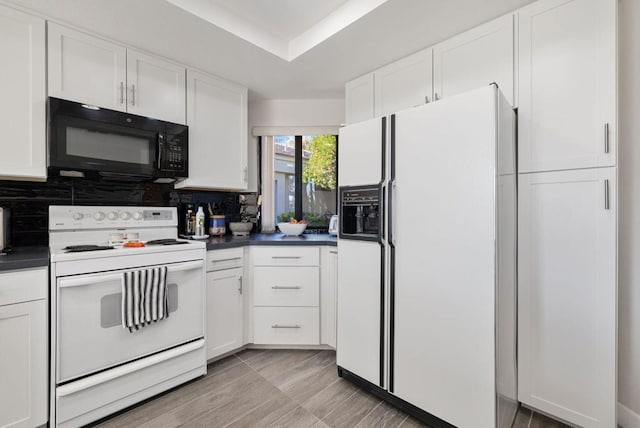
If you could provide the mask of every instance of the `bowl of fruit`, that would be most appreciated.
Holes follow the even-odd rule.
[[[296,219],[292,219],[288,222],[281,222],[277,224],[278,228],[281,232],[287,236],[298,236],[302,234],[306,228],[307,224],[305,220],[297,221]]]

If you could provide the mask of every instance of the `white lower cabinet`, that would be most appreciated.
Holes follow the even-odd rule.
[[[320,247],[276,246],[272,247],[256,247],[251,249],[253,294],[253,343],[264,345],[320,345]]]
[[[336,348],[337,326],[337,296],[338,254],[337,247],[327,247],[322,251],[321,268],[320,303],[321,312],[320,314],[321,326],[321,343]]]
[[[47,372],[48,360],[47,347],[48,342],[47,319],[47,268],[33,270],[0,272],[0,426],[6,428],[24,428],[42,425],[47,422]]]
[[[616,279],[617,229],[616,167],[524,174],[519,175],[519,368],[519,400],[527,405],[581,427],[616,427],[616,317],[617,286]]]
[[[254,268],[254,281],[253,285],[254,293],[254,306],[292,306],[315,307],[319,306],[319,267],[267,267],[261,266]]]
[[[210,270],[207,274],[207,326],[206,333],[207,359],[211,359],[240,348],[244,345],[243,336],[244,291],[243,258],[243,249],[239,249],[211,251],[208,255],[207,269]]]
[[[254,307],[254,344],[261,344],[284,345],[319,345],[319,307]]]
[[[256,247],[215,250],[207,253],[207,358],[212,359],[236,350],[248,344],[282,346],[300,346],[327,345],[336,348],[337,247],[303,246],[260,246]],[[251,263],[243,264],[248,258]]]

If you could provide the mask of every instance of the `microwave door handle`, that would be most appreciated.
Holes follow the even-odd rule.
[[[157,153],[157,168],[155,169],[160,170],[161,168],[162,157],[163,145],[163,138],[164,138],[162,134],[158,134]]]

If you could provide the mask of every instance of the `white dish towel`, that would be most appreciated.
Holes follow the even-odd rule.
[[[122,326],[132,332],[136,331],[145,326],[165,319],[169,316],[166,278],[167,272],[167,266],[124,272],[122,276]]]

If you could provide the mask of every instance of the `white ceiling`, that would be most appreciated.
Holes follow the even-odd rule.
[[[388,0],[270,0],[266,1],[246,0],[166,0],[173,4],[231,33],[288,61],[292,60],[309,50],[371,11]]]
[[[345,82],[529,3],[534,0],[373,0],[383,3],[290,61],[284,59],[289,52],[277,55],[167,1],[152,0],[1,0],[36,12],[60,22],[75,26],[209,72],[249,87],[251,99],[320,99],[343,98]],[[171,0],[172,2],[190,1],[225,9],[247,28],[257,20],[261,22],[255,29],[264,34],[267,21],[281,29],[269,33],[274,39],[290,41],[300,37],[300,30],[318,23],[355,0]],[[295,24],[288,28],[283,23],[295,16],[302,16],[305,25]],[[322,3],[311,7],[308,16],[301,4]],[[374,4],[366,0],[357,0],[359,6]]]

